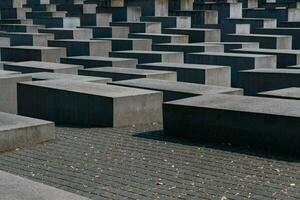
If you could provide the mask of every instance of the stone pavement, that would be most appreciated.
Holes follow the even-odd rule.
[[[244,148],[233,147],[228,144],[214,144],[194,142],[190,140],[171,138],[164,135],[160,124],[154,124],[123,128],[70,128],[56,127],[57,140],[38,145],[34,147],[12,151],[0,154],[0,169],[39,182],[95,200],[102,199],[300,199],[300,164],[299,159],[279,154],[270,154],[256,150],[251,150]]]

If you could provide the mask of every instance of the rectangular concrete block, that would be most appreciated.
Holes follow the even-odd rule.
[[[45,62],[33,61],[26,61],[24,62],[18,62],[14,63],[4,64],[4,68],[5,70],[16,71],[23,73],[27,73],[46,72],[60,73],[69,74],[78,74],[78,70],[83,68],[83,66],[79,65],[64,64],[56,63]]]
[[[46,28],[44,29],[38,29],[39,33],[50,33],[54,34],[54,39],[73,39],[84,40],[88,40],[92,38],[93,36],[92,30],[87,28]]]
[[[61,62],[63,63],[70,64],[78,64],[84,66],[84,68],[104,67],[110,66],[115,67],[135,68],[137,64],[137,60],[135,59],[122,58],[110,57],[90,56],[76,56],[74,57],[65,57],[61,58]]]
[[[300,77],[300,71],[297,69],[255,69],[253,70],[244,70],[239,72],[240,77],[238,86],[244,88],[245,92],[245,94],[250,95],[255,95],[260,92],[279,89],[291,87],[296,87],[300,86],[299,75]]]
[[[89,199],[81,196],[52,187],[37,182],[31,181],[31,180],[2,171],[0,171],[0,185],[2,197],[1,196],[2,200],[36,200],[40,199],[55,200],[57,199],[62,200],[89,200]]]
[[[64,39],[62,40],[50,40],[48,41],[48,45],[52,47],[59,47],[66,48],[66,49],[67,56],[101,56],[106,57],[108,56],[110,51],[111,51],[111,43],[110,41],[98,40],[78,40],[68,39]]]
[[[274,90],[258,93],[258,96],[274,98],[287,99],[289,99],[300,100],[300,88],[298,87],[291,87],[282,89]]]
[[[0,73],[0,89],[1,93],[0,98],[0,112],[5,112],[15,114],[17,113],[17,83],[20,82],[26,81],[30,81],[32,80],[31,76],[27,75],[22,75],[14,73],[16,72],[9,73],[11,74],[6,73],[5,75]]]
[[[248,54],[230,53],[208,52],[204,52],[202,53],[192,53],[187,55],[187,62],[189,63],[200,64],[221,65],[226,66],[230,66],[231,68],[231,82],[232,86],[236,87],[238,83],[239,77],[239,71],[247,69],[270,68],[276,68],[276,56],[272,55],[254,54]]]
[[[177,79],[177,74],[176,72],[168,71],[150,70],[142,69],[129,68],[111,67],[101,67],[99,68],[94,68],[79,70],[79,75],[92,76],[105,77],[112,78],[113,81],[117,81],[124,80],[142,78],[150,78],[154,79],[171,80],[176,81]]]
[[[57,73],[45,72],[40,72],[36,73],[32,73],[26,74],[32,77],[32,81],[36,81],[51,80],[69,80],[85,82],[105,83],[107,83],[112,81],[111,78],[98,77],[92,76],[85,76],[70,74]]]
[[[165,102],[175,100],[202,95],[213,94],[222,94],[239,95],[243,95],[243,89],[226,87],[209,85],[198,84],[190,83],[180,82],[165,80],[161,80],[149,79],[145,78],[143,79],[139,79],[120,81],[112,82],[108,84],[137,88],[153,90],[163,92]]]
[[[161,62],[168,62],[183,63],[184,61],[184,54],[180,52],[176,52],[156,51],[144,51],[133,50],[129,51],[120,51],[110,52],[110,56],[113,57],[126,58],[130,58],[137,59],[139,64],[140,63]]]
[[[60,124],[71,124],[87,126],[114,127],[127,126],[157,122],[161,122],[162,116],[162,94],[159,92],[137,89],[109,85],[96,83],[67,80],[52,80],[50,81],[38,81],[22,83],[18,84],[18,110],[19,114],[53,121]]]
[[[173,71],[177,73],[177,79],[178,81],[203,84],[223,86],[230,87],[231,83],[231,71],[229,66],[224,66],[202,65],[190,64],[174,63],[147,63],[145,64],[141,64],[137,65],[138,70],[139,69],[158,70]]]
[[[2,47],[0,48],[1,52],[1,60],[4,61],[20,62],[25,61],[35,61],[54,62],[59,62],[61,57],[67,56],[66,55],[66,51],[64,48],[54,47],[31,46],[30,46],[16,46],[12,47]]]
[[[215,95],[208,95],[190,98],[164,103],[163,111],[164,115],[164,133],[171,136],[178,136],[197,139],[205,141],[227,143],[239,146],[248,146],[277,152],[288,153],[295,155],[299,155],[300,151],[299,144],[300,140],[299,129],[300,112],[299,114],[300,105],[299,101],[256,97],[249,97],[234,95],[224,95],[219,94]]]

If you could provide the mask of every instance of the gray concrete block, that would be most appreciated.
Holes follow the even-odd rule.
[[[16,46],[12,47],[0,47],[1,53],[1,60],[4,61],[20,62],[25,61],[36,61],[55,62],[59,62],[60,58],[66,56],[66,51],[64,48],[54,47],[31,46],[30,46]]]
[[[66,48],[67,57],[68,56],[101,56],[106,57],[108,56],[110,51],[111,51],[111,43],[110,41],[98,40],[78,40],[68,39],[64,39],[62,40],[50,40],[48,41],[48,45],[52,47],[61,47]]]
[[[183,63],[184,61],[184,54],[180,52],[176,52],[156,51],[144,51],[132,50],[130,51],[120,51],[110,52],[110,56],[112,57],[127,58],[133,58],[138,60],[138,63],[142,63],[161,62],[166,62]]]
[[[202,95],[213,94],[222,94],[239,95],[243,95],[243,89],[226,87],[209,85],[198,84],[190,83],[180,82],[165,80],[143,79],[136,79],[132,80],[119,81],[113,82],[108,84],[110,84],[128,87],[138,88],[159,91],[163,92],[165,102],[175,100]]]
[[[111,50],[114,51],[133,50],[140,50],[151,51],[152,47],[152,40],[150,39],[145,39],[127,38],[93,38],[96,40],[106,40],[111,41]]]
[[[2,76],[0,73],[0,89],[1,93],[0,98],[0,112],[5,112],[15,114],[17,113],[17,83],[20,82],[26,81],[30,81],[32,80],[31,76],[27,75],[14,74],[14,72],[10,73],[12,74],[8,74],[4,75],[2,72]]]
[[[4,64],[4,69],[6,70],[15,71],[23,73],[27,73],[46,72],[60,73],[69,74],[78,74],[78,69],[82,69],[84,67],[80,65],[63,64],[57,63],[44,62],[34,61],[26,61],[24,62],[20,62],[14,63]]]
[[[138,70],[139,69],[145,69],[158,70],[173,71],[177,73],[177,80],[180,81],[185,82],[205,84],[210,85],[214,85],[230,87],[231,83],[231,70],[229,66],[225,66],[203,65],[190,64],[176,63],[147,63],[145,64],[141,64],[137,65]]]
[[[177,136],[215,142],[228,143],[235,145],[242,146],[246,145],[251,147],[262,148],[271,151],[289,153],[295,155],[299,155],[300,151],[299,145],[300,139],[299,130],[300,114],[298,111],[300,108],[300,102],[295,100],[288,100],[267,98],[255,97],[249,97],[234,95],[225,95],[218,94],[214,95],[206,95],[198,97],[194,97],[175,101],[164,103],[163,111],[164,115],[164,131],[166,135]]]
[[[54,39],[73,39],[84,40],[88,40],[92,38],[93,36],[92,30],[87,28],[47,28],[43,29],[39,29],[38,32],[41,33],[50,33],[54,34]]]
[[[53,121],[60,124],[71,124],[87,126],[115,127],[126,126],[137,124],[144,124],[156,122],[161,122],[162,118],[162,94],[159,92],[116,86],[96,83],[67,80],[53,80],[49,81],[43,81],[25,82],[18,84],[18,110],[19,114]]]
[[[112,81],[111,78],[98,77],[92,76],[85,76],[70,74],[55,73],[47,72],[40,72],[36,73],[30,73],[26,75],[30,75],[32,77],[32,81],[36,81],[51,80],[69,80],[86,82],[105,83],[111,82]]]
[[[242,88],[244,88],[246,96],[247,95],[255,95],[260,92],[279,89],[291,87],[296,87],[300,86],[299,75],[300,77],[300,71],[297,69],[256,69],[252,70],[248,70],[240,71],[239,76],[240,77],[238,86]]]
[[[110,57],[90,56],[76,56],[74,57],[65,57],[61,58],[61,62],[63,63],[70,64],[78,64],[84,66],[84,68],[104,67],[110,66],[115,67],[135,68],[138,60],[134,59],[122,58]]]
[[[287,99],[289,99],[300,100],[300,88],[298,87],[291,87],[282,89],[274,90],[258,93],[258,96],[274,98]]]
[[[113,81],[127,80],[129,79],[146,78],[156,79],[171,80],[176,81],[177,79],[177,74],[176,72],[168,71],[152,70],[142,69],[129,68],[111,67],[102,67],[98,68],[94,68],[79,70],[79,72],[78,72],[80,75],[91,76],[105,77],[112,78]]]
[[[0,171],[0,184],[1,190],[2,200],[42,200],[40,199],[49,200],[89,200],[89,199],[81,196],[52,187],[37,182],[31,181],[31,180],[2,171]]]
[[[239,77],[238,71],[247,69],[268,68],[276,68],[276,56],[272,55],[252,54],[227,53],[210,52],[206,52],[204,53],[192,53],[187,55],[187,59],[186,59],[188,63],[217,65],[230,66],[231,68],[231,82],[232,86],[236,87],[238,83]]]

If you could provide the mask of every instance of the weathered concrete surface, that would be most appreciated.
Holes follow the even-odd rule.
[[[164,130],[167,135],[178,136],[216,142],[229,143],[242,146],[246,145],[271,151],[282,152],[296,155],[300,155],[300,146],[299,148],[300,137],[299,133],[300,129],[296,124],[300,123],[300,102],[296,100],[289,100],[255,97],[249,97],[234,95],[224,95],[219,94],[215,95],[207,95],[164,103],[163,111],[164,113]]]
[[[0,186],[1,200],[42,200],[40,199],[47,200],[87,200],[89,199],[61,190],[36,182],[2,171],[0,171]]]
[[[100,77],[90,76],[85,76],[69,74],[56,73],[46,72],[40,72],[38,73],[34,73],[26,74],[31,76],[33,81],[52,80],[70,80],[77,81],[90,82],[105,83],[113,81],[109,78]]]
[[[124,126],[128,126],[136,124],[145,124],[155,122],[161,122],[162,118],[162,95],[160,92],[109,85],[96,83],[67,80],[50,80],[46,81],[24,82],[18,85],[18,110],[19,114],[32,117],[54,121],[60,124],[71,124],[87,126],[117,127]]]
[[[32,80],[31,76],[27,75],[15,74],[11,73],[13,74],[1,75],[0,73],[0,111],[3,112],[11,113],[16,114],[17,112],[17,83],[20,82],[26,81],[30,81]]]
[[[108,84],[110,84],[128,87],[138,88],[145,89],[154,90],[163,92],[164,97],[164,101],[168,101],[180,99],[197,96],[201,95],[214,94],[224,94],[243,95],[243,90],[238,88],[223,87],[219,86],[207,85],[180,82],[164,80],[142,79],[135,79],[133,80],[118,81],[114,82]]]
[[[47,72],[59,73],[70,74],[76,74],[78,73],[78,69],[82,69],[83,67],[84,66],[67,64],[53,63],[48,62],[30,61],[26,61],[24,62],[20,62],[14,63],[4,64],[4,69],[6,70],[17,71],[23,73],[28,73]]]
[[[126,80],[130,79],[147,78],[158,79],[167,80],[171,80],[176,81],[177,79],[177,74],[176,72],[168,71],[153,70],[139,69],[131,68],[111,67],[101,67],[99,68],[94,68],[79,70],[79,75],[91,76],[106,77],[110,78],[114,81]]]
[[[0,112],[0,151],[6,151],[21,147],[31,146],[35,144],[55,139],[55,130],[54,123],[47,121],[39,120],[31,118],[5,113]],[[0,188],[1,198],[2,199],[4,193],[3,188]]]

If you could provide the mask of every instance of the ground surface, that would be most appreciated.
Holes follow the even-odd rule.
[[[161,131],[161,125],[148,125],[150,126],[123,128],[119,129],[90,129],[57,127],[58,140],[28,148],[0,154],[0,169],[40,182],[96,200],[101,199],[235,199],[300,199],[300,159],[277,155],[271,155],[251,150],[238,148],[222,145],[195,143],[187,140],[165,137]]]

